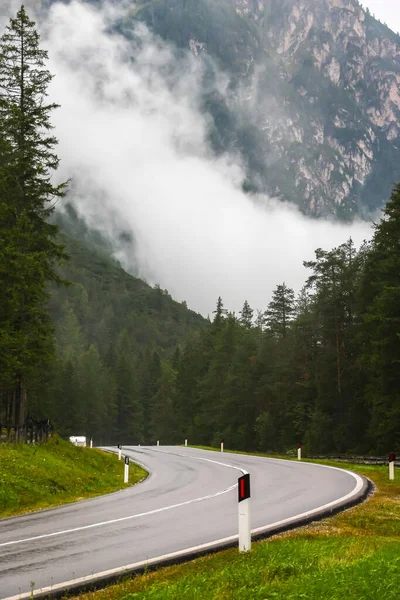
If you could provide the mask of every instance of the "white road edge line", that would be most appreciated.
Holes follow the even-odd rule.
[[[61,591],[70,587],[81,585],[105,578],[122,575],[127,572],[151,566],[160,562],[164,562],[182,557],[188,554],[209,550],[225,543],[233,542],[238,539],[238,535],[227,537],[200,545],[132,564],[93,574],[58,584],[19,594],[1,600],[28,600],[36,597]],[[321,511],[334,507],[358,494],[364,485],[363,480],[359,475],[347,470],[336,467],[303,461],[295,464],[308,464],[347,473],[355,479],[356,484],[353,490],[344,496],[338,499],[310,510],[280,521],[275,522],[266,526],[252,529],[252,534],[262,533],[280,526],[294,522],[302,518],[311,517]],[[186,458],[194,458],[216,463],[242,471],[244,470],[238,467],[199,457],[192,457],[178,454]],[[173,506],[142,514],[150,514],[171,508],[194,502],[201,501],[197,499]],[[214,495],[220,495],[237,487],[237,483],[234,486]],[[118,521],[136,517],[134,516],[115,520]],[[286,462],[284,459],[272,459]],[[92,526],[82,528],[85,529]]]

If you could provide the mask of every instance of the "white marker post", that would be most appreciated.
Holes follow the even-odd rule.
[[[90,438],[90,447],[92,450],[93,446],[93,440],[94,439]]]
[[[394,475],[394,462],[396,458],[394,454],[395,453],[390,453],[389,456],[389,478],[390,480],[394,480],[395,476]]]
[[[159,440],[157,440],[157,447],[159,447],[160,443],[159,444]]]
[[[224,440],[221,440],[221,452],[224,452]]]
[[[238,478],[238,490],[239,524],[239,552],[247,552],[251,550],[251,534],[250,511],[250,476],[248,473]]]
[[[185,446],[186,448],[188,444],[188,440],[186,439],[185,439]]]
[[[128,483],[129,477],[129,457],[126,456],[125,458],[124,475],[124,483]]]
[[[118,445],[118,460],[121,460],[122,454],[122,450],[121,445]]]
[[[298,448],[297,457],[300,462],[301,459],[301,443],[298,443]]]

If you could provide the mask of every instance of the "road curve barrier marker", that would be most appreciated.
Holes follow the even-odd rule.
[[[124,475],[124,483],[128,483],[129,477],[129,457],[127,456],[125,456]]]
[[[394,453],[390,453],[389,456],[389,478],[390,480],[394,480],[395,477],[394,472],[394,466],[396,458]]]
[[[247,552],[251,550],[251,534],[250,511],[250,474],[247,473],[238,478],[238,513],[239,521],[239,552]]]

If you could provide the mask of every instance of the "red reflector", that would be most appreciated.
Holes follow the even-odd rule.
[[[392,453],[390,453],[389,456],[389,462],[394,462],[396,459],[394,454]]]
[[[238,501],[240,502],[249,498],[250,498],[250,474],[246,474],[244,475],[238,479]]]

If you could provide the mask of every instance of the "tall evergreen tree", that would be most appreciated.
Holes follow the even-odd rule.
[[[384,211],[384,217],[376,227],[371,250],[368,256],[361,291],[364,304],[364,331],[363,342],[364,346],[363,359],[369,375],[366,390],[371,416],[369,435],[374,450],[385,453],[400,446],[400,183],[394,189],[391,198]]]
[[[246,299],[245,301],[242,309],[240,312],[240,321],[245,327],[249,329],[252,327],[253,323],[253,316],[254,312],[247,301]]]
[[[57,168],[59,161],[53,150],[57,140],[51,135],[50,115],[56,104],[46,104],[47,87],[53,77],[45,67],[47,53],[39,47],[39,37],[34,24],[28,17],[23,5],[0,39],[0,152],[7,161],[7,175],[0,174],[0,288],[5,299],[0,317],[0,347],[7,345],[7,360],[0,352],[0,373],[5,373],[6,377],[0,376],[0,385],[12,406],[8,420],[19,429],[24,419],[27,405],[27,390],[38,365],[48,360],[52,354],[53,329],[44,305],[47,298],[46,288],[48,281],[60,281],[56,268],[57,263],[65,257],[63,247],[55,241],[58,228],[47,221],[54,207],[54,200],[64,195],[66,184],[54,186],[51,180],[52,171]]]
[[[267,326],[274,335],[278,337],[285,337],[287,333],[290,321],[293,319],[295,307],[295,300],[294,291],[284,283],[277,286],[273,293],[272,299],[265,313],[265,318]]]
[[[139,397],[139,382],[137,370],[137,360],[133,348],[131,340],[126,330],[123,330],[118,337],[116,348],[116,355],[114,367],[115,380],[116,384],[116,406],[117,416],[115,426],[121,443],[143,443],[143,407]]]
[[[168,362],[161,362],[161,371],[157,391],[153,399],[152,405],[151,428],[152,436],[153,440],[161,440],[161,443],[168,444],[179,441],[176,430],[176,422],[173,403],[175,392],[176,373]]]

